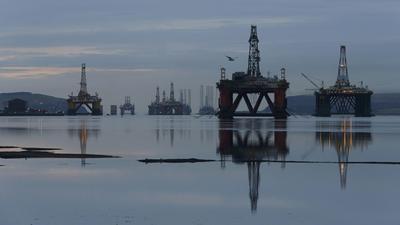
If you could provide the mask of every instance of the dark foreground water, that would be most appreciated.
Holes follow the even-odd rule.
[[[400,162],[400,117],[348,118],[336,118],[322,119],[310,117],[293,117],[286,121],[276,121],[272,119],[241,119],[221,122],[212,117],[169,117],[128,116],[124,117],[67,117],[27,118],[0,118],[0,145],[26,147],[55,147],[63,149],[51,151],[56,154],[73,153],[112,155],[122,158],[35,158],[5,159],[11,156],[3,152],[16,151],[25,154],[22,149],[0,149],[0,182],[0,224],[24,225],[119,224],[303,224],[399,224],[400,184],[400,165],[370,164],[349,164],[345,162]],[[213,162],[177,164],[144,164],[136,160],[147,158],[193,158],[221,160]],[[331,162],[310,164],[275,162],[260,162],[260,160]]]

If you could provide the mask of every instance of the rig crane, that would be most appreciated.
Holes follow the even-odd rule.
[[[315,82],[311,80],[308,76],[303,73],[300,74],[306,79],[315,87],[316,87],[317,90],[323,88],[323,87],[318,86]],[[323,82],[322,83],[323,85]]]

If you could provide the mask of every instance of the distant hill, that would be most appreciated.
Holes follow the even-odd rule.
[[[375,114],[380,115],[400,115],[400,93],[387,93],[383,94],[374,94],[372,97],[372,109]]]
[[[45,110],[51,113],[56,113],[54,112],[62,111],[66,112],[67,110],[67,106],[66,99],[60,98],[55,97],[47,95],[39,94],[28,92],[15,92],[11,93],[0,93],[0,109],[4,109],[5,106],[7,106],[7,102],[12,99],[18,98],[27,101],[29,107],[31,108]]]
[[[379,115],[400,115],[400,93],[378,93],[372,95],[371,103],[372,105],[372,110],[374,114]],[[307,115],[313,114],[315,105],[315,99],[313,95],[300,95],[296,96],[288,96],[288,108],[289,112],[296,114]]]
[[[299,95],[297,96],[288,96],[287,99],[288,110],[290,114],[310,115],[314,113],[315,100],[313,95]]]

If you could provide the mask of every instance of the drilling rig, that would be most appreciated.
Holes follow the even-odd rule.
[[[148,107],[148,114],[151,115],[191,115],[191,93],[190,89],[181,90],[180,95],[180,99],[179,101],[175,99],[174,85],[171,81],[170,88],[170,95],[168,99],[166,96],[165,91],[163,91],[163,96],[160,100],[160,90],[157,86],[156,93],[156,98]]]
[[[287,107],[286,91],[289,87],[289,84],[286,80],[286,71],[283,67],[281,70],[281,76],[269,77],[262,77],[260,69],[260,52],[258,48],[259,40],[257,34],[257,27],[252,24],[250,32],[249,44],[248,65],[247,72],[236,72],[232,74],[232,79],[227,79],[225,75],[225,70],[221,70],[221,76],[220,80],[217,84],[217,88],[219,89],[219,110],[217,114],[220,119],[232,119],[233,117],[244,116],[260,117],[267,116],[271,116],[277,118],[287,118],[289,115],[286,109]],[[271,113],[259,112],[259,108],[264,98],[266,100]],[[245,101],[248,111],[240,112],[237,110],[242,98]],[[254,104],[250,101],[249,94],[258,95],[257,99]],[[274,96],[273,101],[270,96],[270,95]]]
[[[337,80],[333,86],[326,88],[321,88],[314,92],[315,98],[315,116],[328,117],[332,114],[353,114],[359,117],[368,117],[373,116],[371,109],[371,97],[373,93],[370,89],[361,82],[361,86],[351,85],[349,79],[348,72],[348,68],[346,56],[346,48],[343,44],[340,48],[340,53],[338,69]]]
[[[131,99],[130,96],[125,96],[125,100],[124,104],[120,105],[120,114],[121,116],[125,114],[125,110],[126,111],[130,112],[131,115],[134,115],[135,113],[135,105],[131,103]]]
[[[103,113],[101,102],[102,99],[99,97],[97,93],[93,96],[89,94],[87,89],[86,72],[86,65],[83,63],[81,67],[81,75],[80,90],[77,96],[74,96],[72,92],[71,94],[67,100],[68,106],[67,116],[68,115],[75,115],[79,114],[79,109],[84,106],[86,106],[89,111],[90,111],[89,114],[94,115],[102,115]]]

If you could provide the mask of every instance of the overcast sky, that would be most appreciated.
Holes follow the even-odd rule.
[[[131,95],[139,112],[146,112],[148,103],[153,99],[156,86],[168,90],[170,81],[175,82],[176,89],[187,87],[192,89],[194,108],[197,112],[199,84],[214,85],[219,77],[219,65],[225,66],[229,74],[247,69],[248,36],[251,24],[257,24],[260,43],[262,74],[270,70],[273,75],[282,67],[286,67],[290,85],[289,95],[312,93],[303,89],[313,87],[298,74],[302,72],[309,74],[317,82],[324,80],[326,84],[333,84],[336,78],[340,44],[346,45],[350,80],[356,84],[362,80],[375,92],[399,91],[400,43],[400,2],[396,0],[244,0],[204,0],[200,1],[178,0],[16,0],[0,0],[0,92],[29,91],[63,97],[79,90],[80,64],[86,62],[88,70],[88,88],[91,93],[97,92],[103,98],[107,113],[109,105],[122,103],[125,95]],[[225,55],[239,57],[235,62],[227,62]]]

